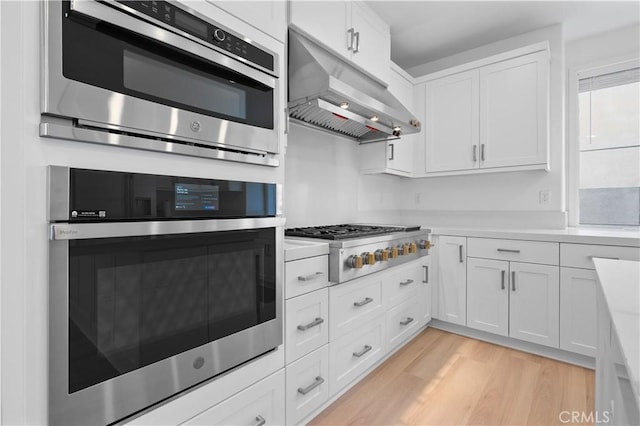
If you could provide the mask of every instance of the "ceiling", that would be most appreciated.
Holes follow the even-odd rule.
[[[640,1],[455,1],[416,1],[370,0],[366,3],[391,26],[391,56],[393,61],[404,69],[410,68],[513,36],[562,22],[566,42],[615,29],[640,23]]]

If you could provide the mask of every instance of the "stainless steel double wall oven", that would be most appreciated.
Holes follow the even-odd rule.
[[[110,424],[282,345],[282,246],[284,218],[279,217],[278,186],[271,184],[91,170],[51,166],[50,173],[49,395],[49,421],[53,424]]]
[[[156,1],[73,0],[61,1],[43,1],[43,59],[41,136],[66,139],[277,166],[280,148],[279,113],[279,58],[277,54],[232,29],[226,28],[200,13],[176,2]]]

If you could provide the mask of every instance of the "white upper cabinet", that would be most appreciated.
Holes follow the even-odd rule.
[[[510,58],[506,54],[501,57],[482,61],[425,77],[425,134],[424,165],[416,176],[433,176],[519,170],[548,169],[548,143],[549,55],[547,50],[540,50]]]
[[[426,148],[426,173],[432,172],[466,170],[478,167],[479,116],[478,112],[479,74],[478,70],[472,70],[428,82],[426,86],[426,115],[425,126]]]
[[[233,15],[283,43],[286,41],[286,2],[283,0],[247,0],[239,1],[235,0],[217,1],[207,0],[212,4],[223,9]]]
[[[502,167],[543,164],[547,164],[547,144],[548,136],[547,125],[548,63],[546,51],[532,54],[480,68],[480,127],[481,167]]]
[[[363,3],[359,1],[313,1],[291,0],[290,21],[291,26],[311,37],[317,42],[354,64],[362,71],[377,79],[381,83],[385,85],[389,82],[390,64],[390,27]]]

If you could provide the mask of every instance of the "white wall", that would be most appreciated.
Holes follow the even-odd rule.
[[[410,69],[410,73],[415,76],[419,73],[430,73],[542,41],[549,40],[551,53],[550,76],[550,118],[549,122],[550,138],[550,171],[529,171],[415,179],[403,183],[401,204],[405,222],[417,222],[430,225],[459,226],[499,226],[541,228],[548,227],[557,228],[565,226],[564,167],[564,59],[562,29],[559,24],[508,39]],[[539,192],[550,191],[549,204],[541,205]],[[425,155],[423,142],[416,144],[416,157]],[[416,90],[417,104],[424,104],[424,91]]]
[[[48,248],[47,197],[47,166],[52,165],[163,174],[283,183],[284,167],[274,168],[83,143],[39,138],[40,104],[40,2],[0,1],[1,58],[0,155],[0,212],[2,236],[1,245],[1,311],[2,413],[1,424],[46,424],[47,390],[47,334]],[[279,54],[281,70],[284,65],[284,45],[269,37],[264,37],[255,29],[205,3],[199,3],[200,7],[209,8],[224,25],[235,28]]]

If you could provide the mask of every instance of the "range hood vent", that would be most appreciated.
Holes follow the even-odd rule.
[[[289,114],[293,119],[337,133],[363,143],[381,141],[420,131],[420,123],[409,110],[402,105],[386,88],[342,59],[324,49],[302,35],[294,31],[289,31]]]

